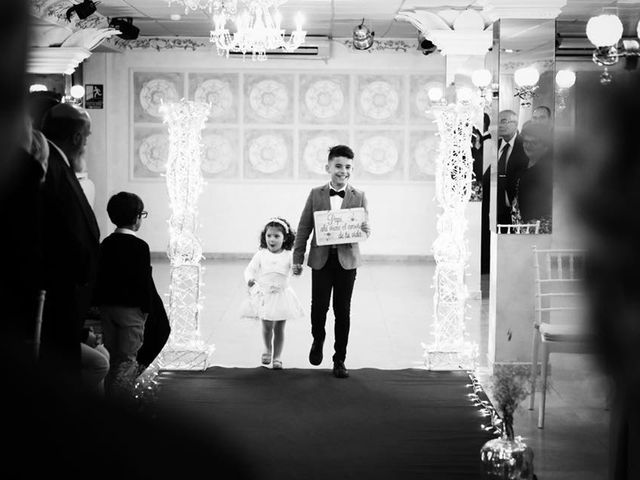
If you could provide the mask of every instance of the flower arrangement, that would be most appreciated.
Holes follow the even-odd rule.
[[[509,439],[514,439],[513,424],[513,415],[519,405],[530,393],[530,388],[528,372],[526,372],[519,366],[504,365],[499,368],[492,377],[492,388],[491,390],[496,406],[502,417],[504,428],[504,432]]]

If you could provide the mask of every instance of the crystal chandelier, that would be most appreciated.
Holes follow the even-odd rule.
[[[241,0],[245,7],[243,13],[237,13],[237,0],[229,1],[213,1],[213,29],[210,35],[210,41],[215,44],[219,55],[229,55],[230,51],[239,51],[244,55],[250,52],[253,60],[266,60],[266,54],[268,50],[282,49],[288,52],[294,51],[304,43],[306,31],[302,30],[303,17],[300,12],[296,16],[296,28],[287,39],[281,25],[282,16],[277,8],[287,0]],[[233,34],[226,27],[228,20],[235,21],[236,30]]]

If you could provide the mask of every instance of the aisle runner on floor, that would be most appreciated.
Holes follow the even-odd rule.
[[[216,432],[224,432],[258,478],[279,480],[408,479],[438,480],[457,479],[475,479],[480,477],[479,451],[482,445],[491,437],[480,428],[484,418],[467,397],[469,378],[465,372],[436,372],[421,370],[389,370],[367,369],[351,370],[349,379],[335,379],[327,369],[286,369],[278,372],[265,368],[247,369],[214,367],[202,372],[161,372],[158,396],[159,412],[186,411],[197,417],[201,425]]]

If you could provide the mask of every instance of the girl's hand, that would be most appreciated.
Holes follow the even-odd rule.
[[[254,279],[250,279],[248,282],[248,287],[252,287],[255,283],[255,280]]]
[[[301,275],[303,269],[301,264],[296,264],[292,266],[292,270],[294,275]]]

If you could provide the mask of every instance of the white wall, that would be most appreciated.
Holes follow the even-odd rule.
[[[96,210],[103,237],[113,229],[106,216],[105,205],[109,196],[122,190],[135,192],[142,197],[150,214],[140,232],[154,251],[165,252],[168,241],[167,222],[169,215],[166,187],[163,181],[132,178],[130,165],[131,159],[132,97],[131,71],[201,72],[252,71],[277,73],[281,71],[296,72],[398,74],[444,75],[444,59],[437,54],[425,56],[416,51],[354,52],[333,41],[331,60],[321,61],[272,59],[262,63],[219,57],[213,51],[167,50],[159,52],[151,49],[132,50],[121,53],[95,53],[84,65],[85,83],[104,83],[105,110],[91,110],[94,134],[89,149],[89,173],[96,186]],[[247,253],[256,250],[258,233],[265,220],[274,215],[283,215],[296,225],[309,189],[324,181],[298,178],[286,179],[212,179],[205,187],[199,206],[202,227],[199,233],[205,253]],[[434,181],[413,181],[407,176],[386,181],[358,180],[358,153],[356,149],[356,171],[352,178],[353,185],[364,190],[368,196],[373,234],[363,247],[363,253],[371,255],[431,255],[431,247],[436,235],[436,211]],[[402,99],[405,116],[410,110],[408,90]],[[409,162],[411,154],[405,144],[403,161]],[[412,129],[408,116],[403,130]]]

